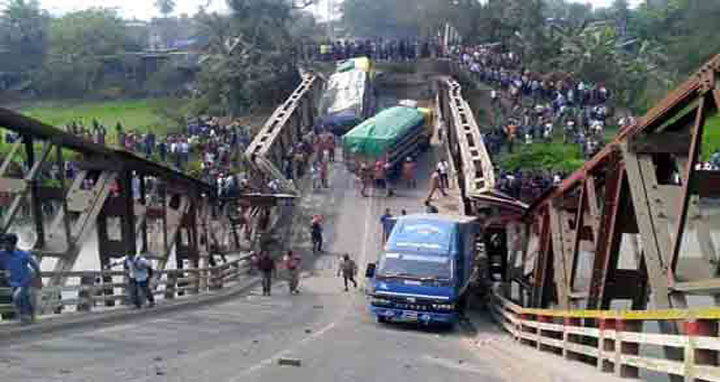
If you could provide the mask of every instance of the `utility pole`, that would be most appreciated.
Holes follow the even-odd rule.
[[[328,37],[331,41],[334,40],[333,23],[333,16],[332,18],[334,11],[334,1],[332,0],[326,0],[327,2],[327,33]]]

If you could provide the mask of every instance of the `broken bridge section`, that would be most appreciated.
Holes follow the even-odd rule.
[[[664,373],[675,379],[685,376],[686,380],[718,380],[718,305],[720,293],[720,273],[717,248],[720,238],[720,172],[700,166],[701,158],[712,150],[705,121],[717,113],[720,103],[720,56],[716,56],[650,111],[637,123],[624,129],[604,149],[556,187],[531,204],[522,218],[506,222],[506,257],[508,265],[496,292],[494,311],[501,322],[522,342],[597,365],[599,369],[627,377],[638,377],[649,371]],[[648,347],[662,348],[663,357],[648,357]]]

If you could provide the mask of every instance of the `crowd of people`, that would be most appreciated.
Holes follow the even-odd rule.
[[[380,38],[378,39],[325,41],[321,43],[307,42],[301,45],[299,49],[300,58],[307,61],[337,61],[355,57],[364,56],[374,60],[385,61],[410,61],[421,58],[442,57],[444,53],[443,46],[434,39],[395,39],[387,40]]]
[[[220,193],[225,194],[237,192],[242,185],[231,171],[239,166],[239,155],[249,144],[251,140],[250,128],[237,122],[213,117],[201,117],[190,120],[183,132],[168,134],[164,136],[157,135],[150,129],[144,132],[134,129],[126,129],[119,121],[114,128],[114,146],[144,157],[171,166],[180,171],[185,171],[209,183],[216,185]],[[81,121],[73,121],[65,126],[66,131],[101,145],[108,144],[108,128],[94,119],[91,124],[93,128],[86,128]]]
[[[612,92],[602,83],[593,83],[563,72],[535,73],[526,69],[519,55],[512,52],[502,51],[493,45],[475,46],[456,46],[452,48],[453,57],[460,62],[472,79],[491,86],[490,98],[493,121],[491,130],[484,134],[485,145],[491,155],[495,156],[505,150],[511,154],[519,145],[531,145],[537,142],[550,142],[560,138],[566,144],[577,145],[587,159],[600,151],[605,143],[605,127],[614,123],[622,127],[634,123],[633,116],[615,117],[610,106]],[[527,202],[541,195],[548,187],[560,182],[565,175],[561,172],[527,170],[509,171],[498,168],[499,178],[497,185],[500,191]]]

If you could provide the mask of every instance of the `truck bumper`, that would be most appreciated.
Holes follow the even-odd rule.
[[[445,324],[452,325],[458,322],[458,314],[455,312],[444,313],[420,311],[408,310],[371,306],[371,311],[376,317],[385,319],[389,321],[406,322],[415,322],[423,324]]]

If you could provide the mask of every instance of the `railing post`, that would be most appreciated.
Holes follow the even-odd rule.
[[[203,267],[199,269],[198,274],[199,291],[204,292],[208,290],[209,284],[209,280],[208,276],[209,276],[207,265],[208,263],[206,260]]]
[[[197,268],[193,268],[193,269],[187,271],[190,281],[189,286],[190,284],[189,293],[189,294],[194,295],[198,294],[200,289],[199,274],[199,272]]]
[[[175,298],[176,294],[177,279],[178,275],[175,270],[168,270],[166,276],[166,284],[164,294],[164,299],[171,300]]]
[[[639,368],[635,366],[627,365],[623,362],[622,357],[624,355],[639,355],[640,343],[628,342],[623,341],[623,332],[642,332],[643,322],[638,320],[624,320],[620,319],[616,321],[616,337],[615,344],[616,352],[615,375],[622,378],[628,378],[639,379]]]
[[[214,267],[210,268],[210,277],[209,282],[210,290],[215,290],[222,289],[222,275],[223,267],[219,266],[218,267]]]
[[[613,372],[616,365],[617,360],[615,356],[616,350],[616,343],[614,338],[607,338],[609,330],[614,332],[616,325],[616,319],[599,318],[599,325],[598,352],[597,366],[598,370],[604,372]],[[613,358],[609,358],[612,353]]]
[[[90,311],[93,304],[92,298],[95,281],[95,278],[92,276],[85,275],[80,277],[80,289],[78,292],[78,298],[79,300],[76,308],[78,312],[79,311],[83,311],[85,312]]]
[[[511,313],[515,318],[515,322],[510,324],[514,325],[515,330],[513,334],[514,336],[514,340],[518,342],[521,342],[522,336],[521,338],[520,333],[522,329],[523,313],[517,314],[513,311],[511,311]],[[506,308],[503,304],[502,304],[498,306],[505,312]],[[504,319],[504,315],[502,318]]]
[[[536,329],[536,335],[537,341],[536,345],[538,350],[544,350],[544,348],[542,344],[543,330],[538,326]],[[548,316],[538,316],[540,315],[536,316],[536,322],[539,324],[544,323],[548,323],[552,321],[552,318]]]
[[[694,367],[697,365],[718,366],[718,351],[706,349],[697,349],[695,345],[695,337],[705,336],[706,337],[718,337],[718,325],[717,321],[703,319],[699,320],[695,319],[691,319],[684,322],[686,336],[688,340],[685,349],[684,359],[685,367],[685,382],[696,382]]]
[[[575,360],[579,358],[573,353],[568,351],[568,343],[574,343],[573,339],[575,335],[568,332],[567,327],[577,327],[582,326],[580,318],[568,317],[564,317],[563,324],[563,357],[568,360]]]

